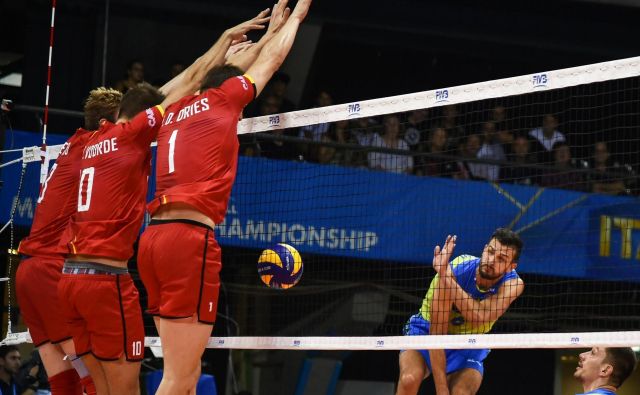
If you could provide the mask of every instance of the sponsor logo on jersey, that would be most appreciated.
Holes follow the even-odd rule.
[[[156,121],[155,116],[152,109],[147,109],[146,112],[149,126],[152,127],[153,127],[156,125]]]
[[[245,78],[246,77],[240,76],[235,77],[237,78],[241,81],[243,89],[246,90],[250,89],[249,88]]]

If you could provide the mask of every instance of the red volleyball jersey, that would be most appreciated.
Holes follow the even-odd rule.
[[[137,114],[130,122],[118,124],[106,122],[87,142],[80,161],[79,188],[77,190],[77,211],[69,223],[62,240],[68,247],[68,253],[94,256],[127,261],[133,255],[133,245],[137,237],[143,220],[151,155],[150,144],[154,139],[161,124],[163,111],[159,105]]]
[[[58,157],[51,168],[38,198],[34,217],[29,236],[23,239],[19,246],[19,252],[28,256],[48,257],[65,254],[66,250],[58,247],[60,236],[65,229],[71,216],[76,212],[77,204],[77,194],[79,178],[80,161],[85,143],[93,132],[79,128],[63,145]]]
[[[237,124],[243,108],[255,97],[256,91],[253,81],[248,75],[229,78],[218,88],[209,89],[201,94],[186,97],[168,107],[158,137],[155,199],[150,203],[148,208],[152,215],[164,204],[175,202],[188,204],[209,217],[216,223],[220,223],[224,218],[233,183],[236,175],[239,145],[237,135]]]

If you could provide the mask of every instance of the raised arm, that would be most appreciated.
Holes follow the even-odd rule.
[[[160,88],[160,92],[165,96],[165,100],[161,103],[164,108],[186,95],[191,94],[198,90],[203,78],[210,69],[215,66],[224,64],[227,51],[234,41],[240,41],[246,38],[245,34],[250,30],[263,29],[265,24],[269,19],[268,15],[270,10],[267,9],[262,11],[255,17],[225,31],[211,48],[196,60],[188,67],[184,71]]]
[[[260,52],[256,60],[247,68],[247,74],[252,77],[256,86],[256,95],[260,94],[277,69],[282,65],[292,46],[300,24],[305,18],[312,0],[299,0],[296,6],[280,30],[270,39],[266,43]]]
[[[227,59],[227,63],[236,66],[242,70],[245,71],[253,64],[259,55],[262,49],[266,44],[270,40],[280,31],[290,16],[290,10],[287,6],[288,0],[279,0],[274,6],[267,31],[258,42],[244,47],[237,51],[231,51]]]
[[[450,272],[447,272],[441,279],[446,287],[452,290],[452,298],[455,305],[460,311],[466,321],[474,323],[485,323],[494,321],[501,317],[511,304],[524,291],[524,283],[519,277],[505,282],[496,294],[489,297],[483,300],[475,300],[459,286]]]

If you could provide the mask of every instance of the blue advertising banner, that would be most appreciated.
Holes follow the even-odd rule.
[[[225,220],[217,228],[217,237],[221,245],[257,248],[266,248],[279,241],[294,245],[302,254],[306,253],[423,264],[430,264],[434,246],[442,243],[448,234],[458,234],[457,253],[480,254],[494,229],[501,226],[510,227],[521,235],[525,244],[518,268],[520,272],[583,278],[640,281],[640,202],[635,197],[619,197],[516,185],[390,174],[363,169],[245,157],[241,157],[236,181]],[[16,215],[16,224],[29,226],[37,197],[39,164],[30,164]],[[7,220],[18,182],[20,164],[3,168],[2,177],[5,183],[0,197],[3,223]],[[21,146],[40,143],[27,139],[38,135],[16,132],[14,145]],[[51,136],[49,140],[63,142],[63,137]],[[155,183],[150,179],[150,194]]]

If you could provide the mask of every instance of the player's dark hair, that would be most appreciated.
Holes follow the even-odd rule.
[[[10,352],[19,351],[19,349],[14,345],[4,345],[0,346],[0,358],[4,359]]]
[[[513,248],[515,252],[514,255],[513,261],[516,262],[518,261],[521,251],[523,247],[523,242],[521,238],[513,231],[509,229],[503,228],[499,228],[494,231],[490,239],[495,239],[503,245]]]
[[[631,348],[627,347],[625,348],[606,348],[606,356],[605,361],[613,366],[613,372],[609,381],[609,383],[617,388],[621,386],[626,379],[630,376],[636,367],[637,363],[637,358],[635,353]]]
[[[119,118],[124,118],[131,119],[137,115],[140,112],[159,104],[164,100],[164,96],[154,87],[149,84],[143,83],[132,88],[123,96],[121,101]]]
[[[244,73],[241,69],[233,65],[227,64],[220,66],[216,66],[209,70],[203,79],[200,88],[201,92],[211,88],[216,88],[222,85],[227,79],[238,76],[242,76]]]

